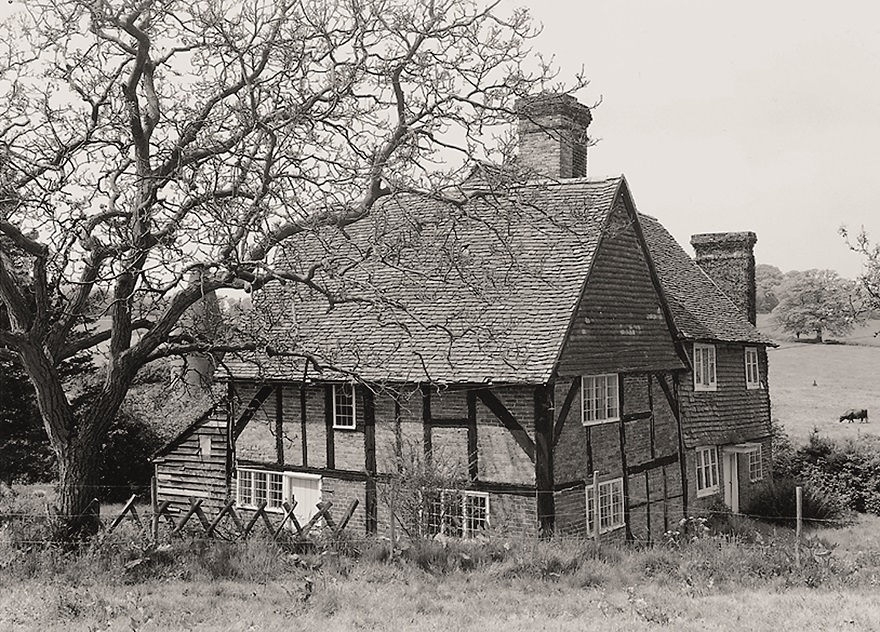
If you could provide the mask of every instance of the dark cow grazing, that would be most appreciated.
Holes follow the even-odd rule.
[[[868,413],[867,409],[851,409],[842,415],[841,414],[839,421],[842,422],[847,419],[851,423],[858,419],[862,423],[868,423]]]

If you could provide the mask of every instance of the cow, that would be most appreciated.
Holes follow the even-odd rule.
[[[868,423],[868,413],[867,409],[850,409],[840,416],[839,422],[844,422],[842,421],[847,420],[851,423],[857,419],[860,420],[860,423]]]

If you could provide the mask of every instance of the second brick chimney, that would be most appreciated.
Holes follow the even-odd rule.
[[[695,248],[695,261],[742,312],[754,326],[756,322],[756,289],[754,247],[758,237],[752,232],[728,232],[721,233],[696,234],[691,237],[691,245]]]
[[[588,142],[587,129],[592,119],[590,109],[569,95],[549,93],[544,93],[521,98],[515,103],[518,116],[519,152],[518,164],[526,171],[537,176],[559,179],[585,177],[587,170],[587,152]]]

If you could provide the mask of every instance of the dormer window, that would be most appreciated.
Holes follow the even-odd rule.
[[[694,387],[695,391],[713,391],[717,390],[716,370],[716,351],[714,345],[702,344],[694,344],[694,356],[693,360],[694,368]]]

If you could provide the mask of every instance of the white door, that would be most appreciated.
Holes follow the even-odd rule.
[[[305,525],[317,511],[317,503],[321,502],[321,479],[319,475],[285,472],[285,498],[290,499],[292,495],[296,502],[294,509],[294,515],[301,526]]]
[[[735,452],[729,452],[725,451],[722,456],[723,460],[724,500],[725,504],[730,507],[733,512],[738,513],[740,509],[739,506],[739,487],[738,454]]]

